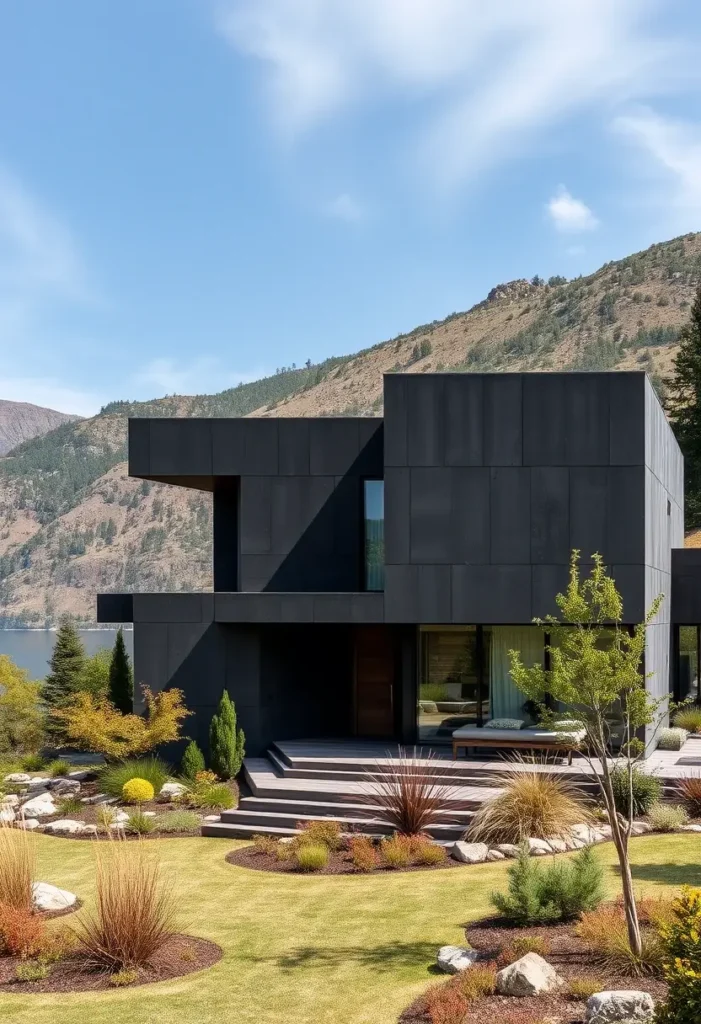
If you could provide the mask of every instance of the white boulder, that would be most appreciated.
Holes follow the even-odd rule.
[[[0,824],[8,824],[14,822],[16,815],[15,811],[11,806],[0,806]]]
[[[57,808],[50,794],[44,793],[30,799],[23,803],[22,812],[25,816],[34,817],[45,817],[57,813]]]
[[[45,833],[60,835],[67,835],[82,834],[85,828],[85,823],[79,820],[66,818],[45,824]]]
[[[446,973],[452,974],[456,974],[471,967],[480,957],[477,951],[462,947],[447,945],[439,949],[437,956],[437,964],[438,968]]]
[[[19,772],[17,773],[10,773],[4,777],[4,782],[6,782],[15,785],[27,785],[31,780],[31,776],[28,774]]]
[[[16,820],[16,827],[29,831],[35,830],[41,827],[40,822],[36,819],[31,818],[27,819],[21,818]]]
[[[454,842],[451,853],[453,858],[461,862],[471,864],[481,863],[485,861],[489,852],[489,847],[484,843],[470,843],[462,841]]]
[[[552,848],[548,842],[544,840],[535,838],[529,838],[527,841],[530,854],[533,856],[542,856],[550,854],[553,852]]]
[[[637,836],[650,833],[653,831],[652,827],[648,822],[635,820],[632,824],[632,834]]]
[[[49,787],[52,794],[64,796],[75,796],[81,791],[81,785],[80,781],[62,777],[52,780]]]
[[[654,1020],[654,1002],[649,993],[637,990],[620,990],[618,991],[605,991],[592,995],[587,1002],[585,1020],[589,1024],[613,1024],[613,1022],[625,1022],[625,1024],[647,1024]]]
[[[106,794],[102,793],[98,793],[91,796],[81,798],[81,802],[90,805],[108,804],[113,804],[118,802],[116,797],[110,797]]]
[[[563,839],[553,838],[548,840],[549,845],[552,851],[556,853],[563,853],[567,851],[567,843]]]
[[[19,806],[19,797],[15,794],[8,794],[0,798],[0,808],[15,807]]]
[[[116,824],[123,823],[127,822],[129,818],[129,813],[122,809],[115,809],[112,813],[111,821]]]
[[[506,858],[517,858],[519,855],[519,848],[516,844],[497,844],[495,848],[497,851],[503,853]]]
[[[525,956],[498,972],[496,979],[497,991],[503,995],[525,997],[557,990],[564,983],[553,967],[537,954],[529,951]]]
[[[55,911],[64,910],[74,905],[77,899],[76,895],[66,890],[61,889],[51,884],[43,882],[34,882],[32,885],[34,906],[41,911]]]
[[[701,825],[697,824],[687,824],[679,827],[678,831],[685,832],[690,832],[697,833],[701,832]]]
[[[165,782],[161,788],[158,795],[158,802],[162,802],[166,803],[171,801],[175,798],[181,796],[187,792],[187,786],[181,783],[175,782]]]
[[[34,777],[29,780],[28,787],[30,791],[38,791],[48,789],[53,780],[50,778],[38,777]]]
[[[498,850],[496,849],[490,849],[487,855],[487,861],[492,862],[501,861],[506,859],[506,855]]]

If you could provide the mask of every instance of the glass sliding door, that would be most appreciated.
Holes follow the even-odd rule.
[[[678,664],[677,668],[678,686],[677,700],[682,701],[690,698],[697,702],[700,698],[699,687],[699,626],[678,626]]]
[[[453,730],[465,724],[479,724],[488,711],[488,681],[482,643],[482,631],[475,626],[445,627],[426,626],[420,628],[420,669],[418,715],[418,734],[420,742],[450,743]]]

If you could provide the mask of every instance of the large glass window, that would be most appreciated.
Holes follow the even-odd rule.
[[[384,591],[385,563],[384,540],[384,480],[364,480],[364,545],[365,589],[369,591]]]
[[[677,699],[682,701],[691,698],[698,701],[700,697],[699,688],[699,626],[679,626],[678,680],[678,695]]]
[[[420,741],[433,743],[450,742],[453,730],[463,725],[477,723],[488,716],[488,675],[477,627],[427,627],[420,629],[420,677],[418,711],[418,731]]]

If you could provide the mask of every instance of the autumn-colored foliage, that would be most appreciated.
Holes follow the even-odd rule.
[[[79,747],[104,754],[107,758],[120,759],[145,753],[161,745],[179,739],[183,719],[192,713],[185,707],[183,692],[176,688],[154,693],[147,686],[142,689],[146,710],[145,715],[123,714],[104,696],[78,691],[65,706],[53,710],[51,715],[63,722],[67,739]]]

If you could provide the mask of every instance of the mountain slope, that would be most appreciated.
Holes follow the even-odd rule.
[[[94,593],[100,590],[149,590],[208,589],[211,585],[211,508],[209,495],[129,479],[126,470],[126,420],[127,416],[357,415],[381,413],[383,372],[589,369],[645,369],[659,388],[668,370],[701,273],[701,234],[690,234],[605,266],[586,278],[516,281],[494,287],[487,298],[465,313],[458,313],[348,356],[333,357],[320,364],[282,370],[273,376],[210,396],[175,396],[143,403],[113,402],[91,419],[63,424],[43,436],[25,442],[0,461],[0,625],[52,622],[65,610],[88,622],[94,615]]]
[[[78,417],[28,403],[5,400],[0,399],[0,455],[4,455],[12,449],[23,442],[51,431],[62,423],[76,421]]]

